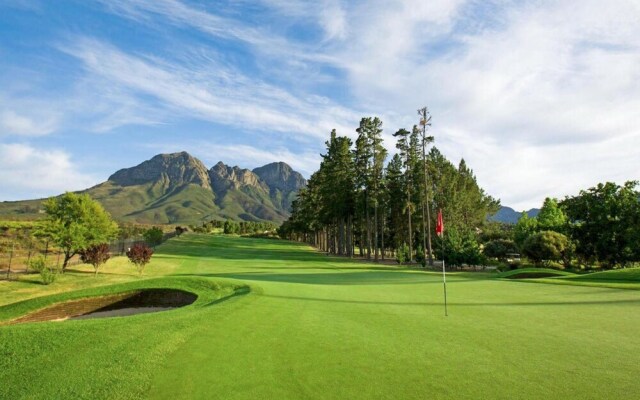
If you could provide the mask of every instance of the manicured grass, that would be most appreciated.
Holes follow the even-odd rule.
[[[608,282],[612,281],[617,282],[640,282],[640,268],[628,268],[626,269],[612,270],[608,271],[598,272],[590,274],[580,275],[573,277],[574,280],[585,281],[589,281]]]
[[[43,398],[298,399],[305,398],[332,399],[481,399],[581,398],[634,399],[640,391],[640,382],[637,378],[640,355],[640,291],[548,284],[489,278],[490,274],[452,273],[448,275],[449,317],[443,316],[441,275],[396,267],[379,267],[326,256],[300,244],[278,241],[189,234],[161,245],[148,269],[148,278],[139,279],[120,260],[106,266],[104,276],[94,279],[76,271],[51,287],[25,282],[0,283],[0,303],[23,300],[42,294],[77,289],[86,284],[97,286],[82,293],[61,293],[0,308],[0,321],[60,299],[117,291],[132,285],[164,285],[193,291],[202,296],[193,305],[167,312],[112,319],[40,323],[0,327],[0,398]],[[218,300],[233,292],[231,285],[250,285],[251,292]]]
[[[547,268],[520,268],[522,269],[511,270],[503,272],[498,275],[499,278],[520,279],[524,279],[546,277],[572,276],[576,274],[563,271],[556,270]]]

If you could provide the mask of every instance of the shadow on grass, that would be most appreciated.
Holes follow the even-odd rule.
[[[569,306],[592,305],[634,304],[640,304],[640,299],[630,299],[626,300],[599,301],[555,302],[521,302],[499,303],[474,303],[448,302],[448,306],[469,307],[492,307],[533,306]],[[358,304],[369,305],[412,306],[442,306],[443,302],[391,302],[377,301],[355,300],[333,299],[305,297],[272,295],[262,294],[262,297],[287,300],[294,300],[318,302]]]
[[[237,288],[234,292],[233,294],[211,301],[203,305],[203,307],[208,307],[225,302],[232,299],[247,295],[247,294],[251,293],[251,291],[250,287],[246,286],[245,287]]]
[[[410,272],[392,271],[382,271],[372,272],[367,270],[359,272],[304,273],[295,274],[259,272],[221,273],[206,273],[176,274],[172,276],[190,276],[223,278],[239,280],[306,284],[317,285],[384,285],[415,284],[419,285],[428,284],[440,284],[443,282],[434,275],[423,275]],[[466,283],[475,281],[470,279],[453,279],[449,278],[447,282]],[[424,279],[427,277],[437,279]]]
[[[330,257],[315,251],[307,245],[286,241],[262,239],[238,238],[232,238],[221,236],[214,237],[202,235],[188,235],[168,242],[157,249],[156,255],[184,257],[209,257],[228,260],[254,260],[307,261],[324,261],[332,259],[347,263],[355,263],[359,260],[346,258]]]

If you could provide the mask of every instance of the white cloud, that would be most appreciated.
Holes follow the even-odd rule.
[[[70,155],[63,150],[51,149],[39,149],[27,144],[19,143],[0,143],[0,188],[0,199],[4,201],[9,200],[19,200],[36,196],[41,197],[56,195],[69,191],[85,189],[97,183],[96,178],[81,171],[79,166],[74,163]]]
[[[41,136],[50,134],[58,128],[61,119],[59,113],[44,102],[39,100],[11,99],[7,98],[5,93],[0,99],[0,137],[5,136]]]
[[[23,114],[19,114],[12,110],[5,110],[0,112],[0,133],[5,135],[12,134],[30,136],[34,136],[45,135],[51,132],[55,129],[55,121],[50,119],[43,121],[37,121],[36,118],[30,117]]]
[[[219,63],[209,55],[202,57],[196,55],[190,58],[187,65],[154,57],[136,56],[125,53],[110,45],[96,40],[83,38],[62,50],[82,61],[91,81],[102,82],[105,86],[118,88],[132,96],[152,96],[164,107],[181,115],[231,125],[271,132],[294,133],[290,138],[297,139],[297,135],[324,138],[331,129],[347,127],[357,120],[357,114],[320,96],[298,97],[282,88],[249,77],[238,70]],[[134,97],[133,102],[145,102]]]
[[[386,128],[416,123],[417,117],[412,110],[423,104],[429,105],[433,115],[433,130],[437,145],[451,158],[464,157],[488,192],[502,199],[503,204],[523,208],[539,206],[546,195],[564,196],[606,180],[638,179],[640,152],[640,53],[640,7],[635,1],[616,1],[604,7],[597,1],[544,1],[532,3],[503,3],[492,12],[499,23],[486,25],[478,24],[472,10],[479,2],[444,4],[421,2],[426,7],[437,7],[428,12],[416,11],[416,18],[407,17],[400,6],[394,14],[383,7],[371,7],[369,14],[349,14],[351,29],[350,44],[335,50],[343,57],[351,88],[365,103],[365,108],[384,110],[389,117]],[[429,49],[443,43],[447,46],[436,53]]]

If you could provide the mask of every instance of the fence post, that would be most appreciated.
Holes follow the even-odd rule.
[[[26,272],[24,273],[28,273],[29,271],[30,260],[32,255],[33,244],[33,240],[31,238],[29,241],[29,245],[28,256],[26,264]]]
[[[12,241],[12,245],[10,254],[8,267],[7,272],[7,277],[6,275],[7,280],[9,280],[11,269],[12,260],[14,251],[15,243],[15,241]]]

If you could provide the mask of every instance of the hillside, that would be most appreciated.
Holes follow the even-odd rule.
[[[280,223],[288,217],[291,204],[300,189],[306,185],[306,180],[285,163],[273,163],[251,170],[228,166],[221,162],[209,169],[199,160],[185,152],[168,154],[160,154],[134,167],[122,169],[111,175],[107,181],[83,191],[101,203],[119,221],[127,222],[161,224],[190,224],[213,219],[228,219],[253,221],[262,220]],[[36,219],[42,216],[41,199],[0,203],[0,218],[23,219]]]

